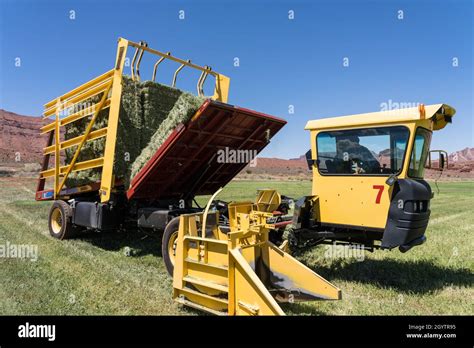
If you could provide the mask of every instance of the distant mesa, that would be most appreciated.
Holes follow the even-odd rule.
[[[0,109],[0,162],[15,162],[18,152],[21,157],[21,162],[25,163],[32,162],[37,162],[41,161],[42,155],[42,150],[46,143],[45,137],[40,135],[39,128],[48,123],[47,120],[44,121],[39,117],[26,116]]]
[[[467,147],[462,150],[457,151],[449,155],[449,160],[453,162],[459,162],[474,161],[474,148],[471,148]]]
[[[22,163],[40,163],[42,159],[42,150],[46,143],[46,137],[40,135],[40,127],[52,121],[44,120],[40,117],[26,116],[0,109],[0,164],[14,163],[16,154],[20,154]],[[302,155],[296,158],[287,159],[258,157],[256,167],[247,166],[242,172],[240,176],[253,176],[257,175],[257,178],[266,179],[277,177],[295,177],[299,179],[308,179],[312,176],[307,167],[305,155]],[[467,147],[463,149],[449,154],[449,166],[455,176],[456,172],[465,175],[474,175],[474,148]],[[383,157],[389,153],[385,150],[377,155]],[[427,176],[437,175],[428,171]]]

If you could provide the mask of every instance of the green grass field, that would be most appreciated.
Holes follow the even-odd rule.
[[[92,315],[96,314],[167,315],[200,314],[175,304],[171,299],[172,285],[161,258],[159,238],[147,236],[138,232],[94,234],[76,240],[58,241],[49,236],[46,220],[51,202],[39,203],[34,201],[35,179],[0,179],[0,244],[30,244],[38,246],[38,260],[34,262],[28,259],[0,258],[0,314]],[[439,183],[441,192],[432,201],[432,216],[427,233],[428,242],[402,255],[398,250],[365,253],[363,262],[353,258],[325,258],[327,246],[320,246],[298,256],[301,261],[343,290],[342,301],[321,301],[287,305],[283,308],[288,314],[337,315],[389,315],[474,314],[473,272],[474,268],[472,253],[474,249],[473,230],[474,183],[470,182]],[[225,200],[253,200],[257,188],[274,188],[295,198],[310,193],[310,182],[232,182],[218,197]]]

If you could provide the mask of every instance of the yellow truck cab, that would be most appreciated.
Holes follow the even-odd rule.
[[[425,106],[421,103],[418,107],[322,119],[309,121],[304,129],[310,131],[311,149],[307,154],[308,165],[313,173],[312,195],[300,199],[295,206],[294,227],[290,240],[293,246],[307,246],[330,242],[359,244],[369,249],[380,247],[391,249],[398,246],[403,253],[416,245],[422,244],[426,239],[424,235],[430,216],[429,204],[432,194],[429,184],[423,179],[425,166],[428,157],[432,132],[443,128],[450,123],[455,112],[454,108],[444,104]],[[440,153],[440,168],[444,166],[445,158],[444,154]]]

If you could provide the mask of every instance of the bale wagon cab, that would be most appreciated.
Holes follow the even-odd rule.
[[[391,249],[397,247],[402,253],[426,241],[425,235],[430,215],[430,201],[433,195],[430,185],[424,179],[425,167],[432,166],[432,152],[439,155],[437,170],[443,170],[448,160],[446,151],[429,149],[433,131],[441,130],[452,121],[456,109],[444,104],[426,105],[420,104],[416,107],[321,119],[308,121],[306,128],[310,134],[311,149],[306,154],[308,166],[313,173],[312,194],[302,198],[296,203],[293,225],[293,231],[290,235],[290,246],[299,249],[323,243],[334,243],[360,246],[370,251],[376,248]]]

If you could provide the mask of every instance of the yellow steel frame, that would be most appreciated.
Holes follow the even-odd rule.
[[[138,43],[128,41],[128,45],[137,48],[131,65],[131,75],[134,80],[140,80],[140,76],[139,69],[143,53],[146,52],[159,56],[161,58],[155,63],[152,80],[155,80],[158,65],[164,60],[169,60],[180,64],[173,76],[172,86],[175,87],[176,79],[180,71],[185,67],[189,67],[197,70],[201,72],[197,85],[197,91],[199,95],[203,95],[202,88],[205,80],[208,75],[214,76],[215,80],[214,94],[211,98],[227,104],[230,84],[230,78],[214,71],[208,66],[201,66],[191,63],[191,60],[185,60],[172,56],[170,52],[165,53],[148,47],[146,43],[142,42]]]
[[[161,57],[155,65],[153,75],[154,81],[158,64],[167,59],[180,64],[173,77],[173,88],[175,85],[178,74],[185,66],[202,71],[197,86],[198,94],[203,96],[203,85],[208,75],[215,76],[215,83],[214,94],[210,98],[223,102],[227,102],[230,82],[229,78],[212,70],[207,66],[202,67],[194,64],[189,60],[183,60],[173,56],[169,53],[164,53],[150,48],[144,42],[136,43],[119,37],[115,64],[114,68],[44,105],[43,119],[48,119],[54,117],[54,121],[41,128],[41,134],[54,134],[43,151],[44,156],[54,155],[54,167],[50,169],[47,160],[40,174],[40,181],[50,178],[54,178],[54,200],[61,196],[61,191],[70,173],[93,168],[102,168],[100,187],[101,202],[109,201],[114,182],[113,166],[122,89],[122,79],[127,51],[130,46],[136,49],[131,68],[132,79],[140,80],[139,67],[144,51]],[[82,148],[85,143],[102,137],[106,138],[105,148],[103,156],[85,161],[77,162]],[[83,135],[63,141],[60,136],[62,127],[87,117],[91,117]],[[100,102],[72,114],[62,115],[65,111],[82,105],[88,98],[102,95]],[[99,112],[108,109],[108,119],[107,126],[97,130],[92,130]],[[61,151],[75,146],[75,152],[71,161],[61,166]]]
[[[40,173],[40,179],[54,178],[54,186],[53,191],[55,199],[58,198],[68,176],[71,172],[85,170],[93,168],[103,167],[105,162],[105,157],[94,158],[86,161],[78,162],[78,157],[83,146],[86,142],[106,136],[107,127],[92,131],[92,128],[100,111],[110,107],[111,101],[109,94],[114,83],[113,69],[104,74],[69,92],[46,104],[43,118],[47,119],[54,116],[54,121],[42,127],[41,132],[43,135],[54,131],[54,144],[48,144],[43,150],[44,156],[54,154],[54,168],[44,167]],[[84,134],[74,138],[63,141],[60,140],[61,128],[70,123],[83,119],[92,115],[86,127]],[[87,99],[103,94],[99,102],[88,106],[84,109],[61,118],[61,113],[67,111],[67,109],[82,106]],[[75,146],[76,150],[70,163],[60,166],[61,151]]]
[[[173,298],[179,303],[219,315],[285,315],[278,302],[306,301],[319,299],[336,300],[341,298],[341,291],[332,284],[268,241],[268,232],[276,226],[267,223],[267,219],[273,216],[271,209],[275,204],[279,206],[280,196],[273,190],[261,190],[255,202],[230,203],[229,208],[230,232],[224,233],[217,224],[218,212],[212,212],[212,219],[208,219],[205,213],[181,215],[178,234],[173,279]]]

